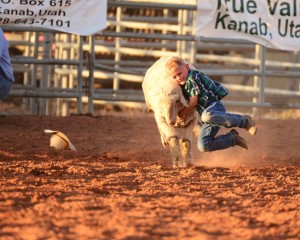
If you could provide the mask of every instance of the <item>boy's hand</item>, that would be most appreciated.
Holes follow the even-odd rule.
[[[177,118],[183,119],[185,116],[186,115],[184,111],[180,111],[178,114]]]
[[[198,96],[196,95],[197,96],[193,96],[189,98],[189,106],[182,109],[178,114],[179,117],[181,118],[185,118],[187,114],[188,115],[192,113],[195,109],[197,105],[198,100]]]
[[[192,120],[195,118],[196,109],[193,110],[188,113],[188,114],[183,117],[180,117],[178,113],[178,115],[175,122],[174,127],[178,127],[181,128],[187,126],[190,122]]]
[[[182,117],[177,116],[174,126],[175,127],[179,127],[180,128],[185,127],[187,123],[186,124],[185,119],[181,118]]]

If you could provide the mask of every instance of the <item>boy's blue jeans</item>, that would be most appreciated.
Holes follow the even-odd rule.
[[[201,130],[198,139],[197,148],[198,146],[199,151],[203,152],[214,151],[224,149],[235,146],[236,144],[235,138],[233,134],[229,132],[223,135],[216,136],[221,127],[228,128],[236,127],[243,128],[246,123],[246,119],[243,115],[227,113],[225,108],[220,101],[216,101],[211,103],[204,111],[201,116],[202,124]]]

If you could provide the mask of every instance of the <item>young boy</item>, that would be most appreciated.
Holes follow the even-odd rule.
[[[202,124],[201,130],[198,139],[197,147],[202,152],[209,152],[228,148],[237,145],[247,151],[248,147],[246,141],[240,136],[238,132],[234,129],[223,135],[216,136],[221,127],[228,128],[237,127],[246,129],[251,135],[255,135],[257,130],[255,122],[247,115],[243,115],[227,113],[225,108],[220,100],[228,94],[228,90],[221,84],[212,80],[197,70],[191,70],[184,60],[178,57],[172,57],[166,64],[170,77],[178,84],[182,86],[182,90],[189,98],[189,106],[184,108],[178,113],[178,117],[183,118],[196,108],[201,117]]]
[[[10,61],[10,57],[8,49],[8,41],[7,41],[1,28],[0,29],[0,100],[1,100],[6,97],[9,93],[12,85],[14,81],[14,78],[12,65]]]

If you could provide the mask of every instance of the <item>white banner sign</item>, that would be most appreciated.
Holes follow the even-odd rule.
[[[106,28],[107,0],[0,0],[0,25],[8,26],[41,27],[71,33],[83,35],[91,35]]]
[[[197,24],[196,29],[196,35],[206,37],[230,38],[237,39],[243,39],[255,42],[271,48],[275,48],[285,50],[300,50],[300,0],[198,0]]]

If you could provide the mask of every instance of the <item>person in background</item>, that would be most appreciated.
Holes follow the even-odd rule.
[[[246,150],[248,149],[246,140],[241,137],[238,132],[234,128],[225,134],[217,136],[217,134],[221,127],[226,128],[232,128],[234,127],[246,129],[251,135],[256,135],[257,128],[255,123],[250,116],[237,114],[227,113],[225,108],[220,100],[228,94],[228,90],[223,85],[218,82],[214,81],[199,71],[190,69],[188,64],[180,57],[172,57],[166,64],[171,80],[175,82],[182,87],[183,92],[189,100],[189,106],[184,108],[178,113],[178,117],[184,121],[185,116],[195,109],[198,111],[202,124],[197,145],[199,151],[204,152],[209,152],[228,148],[236,145]]]
[[[0,100],[2,100],[8,95],[15,80],[14,78],[12,64],[11,65],[10,57],[8,49],[8,42],[4,35],[3,31],[0,27]]]

